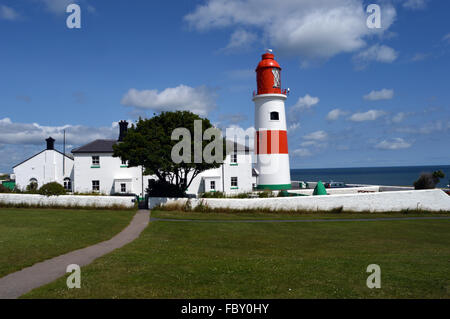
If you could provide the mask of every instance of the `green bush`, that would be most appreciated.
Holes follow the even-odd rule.
[[[61,184],[54,182],[43,185],[38,191],[39,195],[52,196],[66,195],[66,190]]]
[[[264,190],[266,191],[258,192],[258,197],[261,198],[265,198],[274,197],[273,193],[271,192],[273,191]]]
[[[226,197],[224,193],[222,192],[208,192],[201,194],[200,198],[224,198]]]
[[[414,186],[416,190],[425,189],[434,189],[439,182],[440,182],[440,178],[444,178],[445,174],[441,171],[436,171],[432,173],[422,173],[418,180],[414,182]]]

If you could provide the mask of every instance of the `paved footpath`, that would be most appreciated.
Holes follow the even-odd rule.
[[[81,267],[91,263],[96,259],[135,240],[148,225],[150,217],[149,211],[145,210],[139,210],[130,223],[124,230],[109,240],[44,261],[22,270],[8,275],[0,279],[0,299],[14,299],[36,288],[49,283],[65,275],[67,266],[75,263]]]

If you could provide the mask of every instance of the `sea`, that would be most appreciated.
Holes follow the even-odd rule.
[[[343,182],[347,184],[391,185],[392,186],[412,186],[422,173],[427,172],[433,172],[439,170],[445,173],[445,178],[441,179],[437,187],[444,188],[450,183],[450,165],[435,165],[433,166],[416,166],[394,167],[371,167],[349,168],[334,168],[312,169],[291,169],[291,180],[296,181],[315,182],[319,181],[326,182],[330,181],[339,182]]]

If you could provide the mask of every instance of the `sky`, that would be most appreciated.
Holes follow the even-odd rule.
[[[0,172],[12,172],[12,167],[45,148],[45,139],[52,135],[61,151],[64,129],[68,150],[96,139],[117,137],[119,120],[135,121],[140,117],[150,117],[161,111],[189,110],[207,118],[218,127],[252,132],[254,124],[254,105],[251,97],[256,87],[255,69],[266,49],[271,48],[282,68],[282,87],[291,89],[286,105],[291,168],[317,168],[434,165],[448,165],[450,157],[450,19],[450,2],[438,0],[276,0],[127,1],[91,0],[0,0]],[[81,9],[81,28],[68,29],[66,8],[69,3],[77,3]],[[367,6],[377,4],[381,10],[380,28],[369,28]]]

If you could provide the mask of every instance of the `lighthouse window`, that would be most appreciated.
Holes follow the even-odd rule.
[[[280,70],[281,69],[276,68],[272,68],[272,72],[274,76],[274,83],[273,88],[279,88],[281,87]]]
[[[279,119],[279,113],[277,112],[271,112],[270,115],[270,120],[278,121]]]

